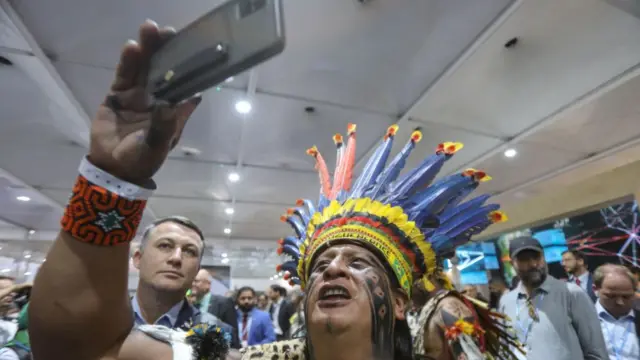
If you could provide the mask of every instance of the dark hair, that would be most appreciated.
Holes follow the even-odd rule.
[[[507,284],[507,283],[505,279],[499,276],[495,276],[497,277],[492,277],[489,282],[490,284],[494,283],[498,283],[503,284],[506,288]]]
[[[151,232],[160,225],[164,223],[170,222],[178,224],[192,230],[197,233],[199,237],[202,242],[203,247],[201,257],[203,256],[205,243],[203,234],[199,227],[192,221],[186,217],[174,215],[162,218],[156,220],[148,226],[144,230],[140,244],[140,251],[142,251],[146,245],[149,239]]]
[[[561,255],[563,255],[567,253],[571,253],[575,258],[581,260],[586,264],[586,256],[581,252],[575,249],[571,249],[569,250],[563,251]]]
[[[256,292],[255,291],[252,287],[248,286],[243,286],[236,291],[236,294],[235,299],[237,303],[238,299],[242,293],[246,291],[250,291],[254,297],[256,296]]]
[[[412,338],[410,328],[408,324],[407,320],[401,320],[395,319],[394,342],[394,360],[412,360],[413,358]]]
[[[283,287],[279,285],[275,284],[273,284],[270,286],[272,290],[278,292],[282,297],[286,297],[287,293],[287,290]]]

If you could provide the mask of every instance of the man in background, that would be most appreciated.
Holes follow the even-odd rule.
[[[256,309],[256,294],[254,289],[250,287],[242,287],[237,292],[237,301],[238,312],[237,316],[239,320],[238,325],[239,330],[238,335],[241,341],[243,347],[270,343],[276,341],[276,337],[272,323],[269,314],[263,311]]]
[[[215,316],[220,320],[233,328],[232,334],[237,334],[237,316],[233,299],[220,295],[216,295],[211,292],[211,283],[212,277],[208,271],[204,269],[200,269],[193,282],[191,289],[191,294],[195,296],[193,303],[201,312],[207,312]],[[233,335],[232,340],[232,348],[240,348],[240,343],[237,337]]]
[[[285,288],[279,285],[273,284],[268,290],[268,295],[272,303],[269,312],[271,317],[277,340],[285,340],[291,325],[290,320],[291,316],[295,313],[295,309],[289,300],[286,299],[287,292]]]
[[[585,291],[594,304],[597,299],[593,286],[593,279],[587,268],[585,255],[576,250],[568,250],[562,253],[562,258],[561,263],[569,277],[568,281],[577,285],[584,291]]]
[[[186,292],[192,285],[195,278],[199,271],[201,259],[204,252],[204,237],[200,229],[189,219],[179,216],[172,216],[157,220],[147,228],[143,234],[140,246],[133,254],[133,264],[139,271],[139,283],[132,301],[132,307],[134,314],[135,325],[152,324],[161,325],[175,329],[188,330],[193,323],[205,323],[217,325],[232,334],[236,332],[231,325],[225,323],[210,313],[190,304],[185,297]],[[239,346],[236,338],[235,346]]]
[[[526,360],[549,360],[551,353],[554,360],[604,360],[609,358],[595,309],[586,293],[574,284],[561,281],[549,275],[543,249],[538,240],[532,237],[521,237],[510,241],[509,248],[511,261],[520,281],[517,288],[503,296],[498,310],[511,318],[517,336],[527,352]]]
[[[12,339],[17,330],[17,324],[15,316],[17,310],[13,301],[14,297],[13,296],[16,290],[16,286],[13,277],[5,276],[0,275],[0,345],[4,344]]]
[[[625,266],[610,264],[606,264],[597,268],[593,275],[595,287],[599,297],[596,306],[608,352],[611,359],[620,360],[633,360],[640,359],[640,309],[633,309],[635,288],[638,284],[632,273]]]

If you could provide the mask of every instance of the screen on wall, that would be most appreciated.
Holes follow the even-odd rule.
[[[533,237],[537,239],[541,244],[543,246],[545,259],[547,263],[561,262],[562,253],[568,249],[565,234],[563,229],[550,229],[548,230],[540,231],[533,234]]]

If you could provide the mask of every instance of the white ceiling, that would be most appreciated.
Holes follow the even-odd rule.
[[[209,93],[185,129],[181,146],[199,150],[199,156],[186,156],[179,146],[155,179],[159,186],[145,215],[145,221],[172,214],[186,215],[200,225],[215,248],[207,262],[220,264],[222,252],[227,252],[234,277],[270,277],[278,258],[272,254],[276,239],[288,233],[288,228],[278,221],[279,215],[299,197],[317,197],[318,188],[312,160],[303,153],[312,144],[325,151],[328,163],[333,164],[332,134],[345,129],[348,122],[358,123],[359,159],[372,149],[389,124],[399,122],[403,137],[420,125],[425,136],[408,165],[416,164],[441,141],[462,141],[466,148],[445,165],[445,174],[472,166],[486,170],[495,178],[481,189],[500,194],[501,201],[517,201],[516,193],[526,192],[528,187],[541,191],[546,180],[601,154],[612,156],[640,139],[637,96],[640,85],[640,19],[602,0],[422,0],[374,0],[364,7],[355,1],[335,0],[313,1],[284,0],[288,47],[283,54]],[[80,158],[86,151],[88,122],[108,88],[121,45],[136,34],[137,26],[147,18],[180,28],[221,1],[190,0],[188,7],[172,1],[25,0],[9,2],[0,0],[0,54],[14,62],[14,66],[0,66],[0,105],[2,109],[0,152],[0,241],[19,247],[18,258],[25,251],[45,251],[55,233],[63,204],[67,201]],[[244,118],[233,111],[234,102],[249,96],[254,111]],[[512,146],[519,154],[507,160],[501,152]],[[238,170],[242,179],[230,184],[227,175]],[[513,36],[520,40],[513,49],[503,47]],[[305,114],[304,107],[315,106],[315,114]],[[31,202],[17,201],[16,196],[30,196]],[[236,211],[232,217],[224,212],[232,205]],[[233,229],[230,237],[222,234],[225,227]],[[38,231],[28,236],[28,228]]]

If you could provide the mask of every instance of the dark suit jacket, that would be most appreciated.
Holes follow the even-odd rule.
[[[293,315],[295,311],[294,305],[287,299],[283,299],[280,309],[278,318],[278,322],[279,326],[283,333],[283,336],[287,336],[291,326],[290,319]],[[269,310],[270,317],[273,318],[274,308],[275,304],[272,304]]]
[[[232,343],[232,348],[239,349],[241,345],[238,336],[238,321],[234,301],[230,298],[218,295],[214,295],[212,294],[210,299],[208,312],[212,314],[225,323],[229,325],[234,329],[233,334],[234,341]]]
[[[597,300],[597,297],[594,290],[593,285],[593,277],[591,273],[588,273],[588,278],[586,286],[586,292],[594,304]],[[569,278],[568,281],[569,282],[575,283],[575,278]]]
[[[637,334],[639,345],[640,343],[640,302],[636,302],[636,304],[633,310],[634,312],[635,327],[636,331],[636,336]]]

